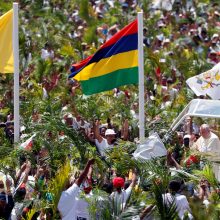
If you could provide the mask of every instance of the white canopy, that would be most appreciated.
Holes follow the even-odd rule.
[[[172,124],[170,128],[170,129],[174,131],[182,122],[187,116],[199,117],[212,118],[220,118],[220,100],[216,100],[198,99],[193,99],[183,110]]]

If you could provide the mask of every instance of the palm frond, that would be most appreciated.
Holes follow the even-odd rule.
[[[217,188],[219,187],[218,180],[217,180],[213,171],[213,169],[211,165],[210,164],[206,164],[203,168],[202,170],[195,170],[193,173],[199,177],[201,180],[201,178],[205,178],[210,183],[212,187]]]

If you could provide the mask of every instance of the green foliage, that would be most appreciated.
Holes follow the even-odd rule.
[[[166,193],[167,191],[167,187],[171,179],[170,171],[169,170],[165,165],[163,159],[158,160],[154,159],[156,160],[142,161],[141,160],[138,162],[139,174],[141,178],[141,185],[144,189],[148,188],[148,191],[150,191],[152,195],[150,196],[151,200],[151,204],[157,205],[156,206],[156,213],[154,214],[158,215],[159,219],[163,220],[164,219],[178,219],[175,202],[174,200],[169,204],[166,203],[162,195]]]
[[[157,179],[157,182],[161,182],[164,190],[168,185],[171,179],[171,177],[169,174],[169,169],[165,166],[165,162],[163,157],[162,159],[157,159],[145,161],[146,160],[139,160],[138,162],[138,166],[141,178],[141,183],[146,185],[148,184],[150,184],[154,183]]]
[[[2,1],[0,7],[0,12],[2,12],[9,11],[12,7],[12,2],[14,1],[10,1],[6,0],[8,1]]]
[[[85,34],[83,38],[83,42],[84,41],[90,44],[94,43],[98,43],[97,42],[96,27],[94,26],[90,26],[92,27],[88,27],[88,29],[87,29]]]
[[[205,178],[211,185],[211,186],[215,188],[215,189],[219,187],[218,181],[215,176],[213,170],[212,166],[210,164],[206,164],[203,169],[204,170],[195,170],[194,173],[196,175],[199,177],[201,178],[199,179]]]
[[[4,130],[4,128],[1,128],[0,131],[0,150],[1,148],[0,153],[0,160],[2,160],[13,150],[13,146],[10,141],[6,138]]]
[[[60,54],[64,56],[64,57],[68,57],[66,56],[74,58],[76,55],[74,49],[71,45],[72,44],[67,44],[69,45],[63,45],[61,49]]]
[[[89,23],[91,23],[91,20],[93,20],[92,16],[91,18],[90,15],[89,11],[90,7],[89,2],[88,0],[81,0],[80,3],[80,8],[79,12],[80,16],[84,19]]]
[[[66,126],[61,120],[60,108],[61,108],[60,104],[61,103],[57,102],[46,101],[41,103],[41,109],[39,109],[40,112],[44,112],[41,119],[42,121],[37,124],[31,122],[27,125],[27,129],[29,129],[36,132],[37,136],[36,135],[35,141],[39,141],[39,145],[44,146],[49,150],[50,154],[51,161],[51,165],[54,171],[55,171],[63,161],[62,159],[70,153],[74,147],[77,149],[81,159],[79,160],[83,163],[85,162],[86,158],[85,159],[86,153],[90,148],[89,144],[84,137],[80,132]],[[61,131],[64,132],[67,138],[64,141],[59,139],[59,134]]]
[[[119,212],[112,202],[109,199],[109,195],[102,191],[101,192],[98,188],[94,188],[96,189],[93,189],[93,196],[88,198],[84,196],[83,198],[89,203],[89,212],[92,220],[93,219],[105,219],[109,220],[126,219],[130,219],[133,217],[138,216],[140,212],[143,208],[143,200],[145,203],[146,199],[146,193],[139,190],[134,189],[126,206],[124,210]]]
[[[136,162],[135,160],[131,158],[131,152],[133,152],[135,148],[135,146],[133,143],[129,143],[131,144],[121,141],[123,142],[119,142],[119,144],[111,150],[110,149],[107,153],[106,159],[108,163],[108,164],[112,164],[112,168],[117,171],[117,175],[121,176],[125,176],[129,171],[130,170],[134,169],[137,167]]]
[[[27,214],[26,218],[25,219],[28,220],[32,220],[32,219],[37,211],[35,208],[34,208],[30,209],[30,210]],[[21,220],[24,220],[24,217],[23,219]]]
[[[119,175],[126,176],[131,169],[136,170],[140,178],[141,186],[138,190],[133,192],[125,211],[115,217],[119,219],[129,219],[143,208],[140,204],[142,200],[146,204],[153,204],[157,205],[156,214],[161,219],[176,219],[175,205],[165,206],[162,200],[162,195],[166,190],[171,177],[163,159],[150,161],[135,161],[132,157],[132,153],[137,146],[129,142],[121,142],[112,150],[108,152],[104,161],[97,154],[95,147],[91,146],[80,132],[68,128],[62,121],[63,114],[60,109],[67,103],[75,108],[78,113],[86,120],[92,122],[97,118],[101,119],[102,123],[106,123],[107,117],[111,119],[116,128],[120,127],[125,119],[129,119],[131,141],[138,136],[138,128],[137,123],[131,116],[130,109],[133,102],[137,100],[138,86],[129,86],[121,87],[122,90],[128,90],[131,94],[131,98],[127,101],[123,96],[115,98],[112,91],[87,97],[83,96],[80,91],[76,89],[76,96],[70,96],[66,87],[66,81],[71,63],[82,59],[82,55],[86,56],[94,53],[98,46],[96,29],[104,23],[110,26],[118,23],[120,28],[124,26],[136,17],[136,13],[122,11],[121,3],[117,0],[114,7],[109,8],[102,19],[97,18],[88,0],[71,0],[67,1],[57,0],[49,0],[49,7],[43,6],[43,0],[20,0],[20,27],[19,44],[20,53],[21,85],[20,92],[22,99],[20,107],[22,119],[22,123],[26,128],[25,132],[30,136],[36,132],[32,151],[28,152],[13,146],[5,137],[3,129],[0,130],[0,169],[14,176],[14,172],[19,163],[19,159],[22,155],[32,161],[32,167],[36,169],[36,162],[34,156],[44,145],[49,151],[48,160],[51,170],[51,180],[48,191],[53,195],[53,203],[42,202],[29,213],[29,220],[35,211],[47,207],[52,207],[55,216],[57,202],[67,180],[70,170],[69,163],[64,158],[71,157],[76,167],[81,169],[88,158],[95,157],[96,161],[94,168],[96,174],[100,174],[100,179],[106,175],[110,165],[116,170]],[[162,74],[172,77],[172,68],[175,67],[186,79],[211,68],[211,64],[207,63],[205,52],[199,55],[193,48],[193,42],[189,39],[176,36],[180,40],[174,40],[168,49],[174,52],[172,56],[165,55],[169,50],[163,49],[158,53],[146,47],[144,61],[145,76],[151,76],[156,83],[155,68],[160,67]],[[189,101],[194,97],[186,89],[182,89],[170,107],[165,109],[161,109],[162,96],[161,88],[158,88],[156,100],[147,102],[145,106],[146,122],[146,136],[153,130],[159,133],[162,137],[167,131],[172,121]],[[155,25],[162,14],[156,13],[150,17],[150,0],[142,0],[141,4],[145,14],[144,24],[148,29],[148,35],[152,37],[152,42],[159,33]],[[79,7],[79,17],[87,22],[82,38],[72,39],[68,36],[69,32],[77,29],[78,24],[69,20],[66,14],[70,14]],[[206,166],[203,171],[191,175],[181,170],[177,171],[178,175],[192,181],[201,176],[207,179],[216,190],[218,185],[210,166]],[[107,195],[103,195],[97,188],[94,199],[91,203],[91,209],[95,219],[97,205],[100,201],[99,196],[105,197],[106,201],[101,204],[105,207],[100,215],[102,219],[113,219],[112,211],[107,201]],[[50,80],[53,75],[58,73],[60,77],[57,87],[50,90],[48,100],[42,100],[42,79],[46,78]],[[13,75],[0,75],[0,87],[1,99],[5,97],[6,93],[12,91]],[[211,216],[215,219],[219,219],[219,196],[214,194],[210,210],[206,210],[204,216],[197,219],[207,219]],[[56,59],[44,61],[40,58],[41,50],[47,42],[53,47]],[[173,33],[177,33],[180,26],[172,17],[171,25],[159,30],[167,37]],[[1,117],[4,118],[8,113],[13,111],[13,104],[9,98],[5,102],[5,107],[0,109]],[[1,1],[0,12],[5,12],[12,8],[12,1]],[[32,115],[33,111],[37,111],[42,116],[38,122],[33,122]],[[216,27],[211,27],[208,31],[209,37],[217,31]],[[83,52],[81,42],[86,42],[90,48]],[[146,87],[148,91],[153,91],[153,84],[149,85],[146,81]],[[27,76],[23,74],[32,64],[33,68]],[[28,52],[32,55],[31,63],[27,60]],[[65,138],[61,141],[59,133],[64,132]],[[193,1],[197,4],[210,1]],[[146,188],[148,192],[140,191],[141,187]],[[188,50],[188,44],[192,46],[192,50]],[[165,63],[160,62],[160,59],[166,59]],[[29,37],[31,41],[31,45],[27,44]],[[195,206],[195,214],[199,207]],[[186,1],[181,1],[184,6]]]
[[[100,219],[112,220],[112,214],[111,205],[108,196],[108,194],[102,191],[101,191],[97,188],[95,189],[93,189],[93,196],[89,198],[84,197],[84,198],[89,204],[89,211],[91,219]]]
[[[76,170],[76,168],[72,169],[70,165],[70,161],[68,160],[66,160],[64,165],[58,170],[57,171],[55,176],[51,181],[50,179],[49,185],[47,190],[49,191],[52,196],[53,202],[48,204],[48,206],[52,208],[54,216],[56,216],[57,210],[57,206],[62,192],[65,188],[69,180],[70,174],[71,172],[75,172]]]
[[[162,220],[178,219],[177,209],[176,206],[174,198],[173,201],[167,204],[164,199],[163,196],[165,193],[166,188],[164,188],[163,184],[162,184],[159,182],[155,182],[153,185],[152,190],[155,199],[155,203],[157,207],[160,218]]]

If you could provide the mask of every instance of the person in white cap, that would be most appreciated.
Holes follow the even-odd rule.
[[[95,139],[95,143],[101,156],[105,156],[105,150],[106,150],[113,147],[115,140],[115,136],[116,134],[114,130],[112,129],[107,129],[105,132],[105,137],[102,137],[99,132],[99,121],[97,120],[94,124],[94,131]]]

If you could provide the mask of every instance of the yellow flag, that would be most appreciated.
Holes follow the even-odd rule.
[[[0,73],[12,73],[14,72],[14,68],[13,51],[13,43],[12,39],[13,33],[13,11],[12,9],[6,13],[2,16],[0,18]]]

